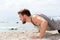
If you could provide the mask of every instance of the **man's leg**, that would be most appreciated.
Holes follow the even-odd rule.
[[[57,23],[59,27],[57,28],[60,28],[60,17],[55,20]],[[60,30],[58,30],[58,33],[60,33]]]

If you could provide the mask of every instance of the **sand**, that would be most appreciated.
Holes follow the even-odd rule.
[[[31,31],[33,32],[29,31],[24,32],[16,31],[12,31],[10,32],[0,32],[0,40],[60,40],[60,33],[59,35],[57,31],[49,31],[48,33],[48,30],[45,34],[44,38],[43,39],[37,38],[35,39],[30,37],[34,36],[38,36],[40,34],[36,32]]]

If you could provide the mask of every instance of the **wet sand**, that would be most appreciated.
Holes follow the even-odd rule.
[[[29,31],[24,32],[16,31],[15,32],[13,31],[9,32],[0,32],[0,40],[60,40],[60,33],[59,35],[57,31],[49,31],[48,33],[48,30],[45,34],[44,38],[42,39],[38,38],[34,39],[30,38],[33,36],[38,36],[40,34],[36,32],[31,31],[33,32]]]

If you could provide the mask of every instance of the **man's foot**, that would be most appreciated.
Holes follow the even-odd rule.
[[[58,33],[60,33],[60,30],[58,30]]]

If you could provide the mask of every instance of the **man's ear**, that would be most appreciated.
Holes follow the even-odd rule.
[[[25,18],[28,16],[24,15],[24,19]]]
[[[23,16],[26,17],[26,15]]]

